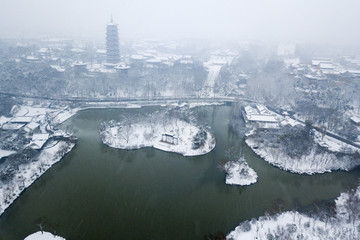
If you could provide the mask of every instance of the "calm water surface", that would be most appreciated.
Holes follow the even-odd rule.
[[[39,222],[43,225],[45,230],[55,233],[68,239],[84,239],[88,240],[109,239],[202,239],[204,235],[219,231],[227,233],[236,227],[240,221],[260,216],[271,211],[277,203],[282,202],[284,210],[308,206],[315,202],[334,199],[342,192],[355,185],[359,176],[359,170],[348,172],[337,172],[312,176],[302,176],[285,172],[273,167],[257,156],[245,145],[243,140],[237,136],[229,129],[228,122],[231,106],[213,106],[198,108],[194,111],[205,111],[206,119],[217,139],[217,145],[213,151],[203,156],[193,157],[186,157],[149,148],[132,151],[113,149],[103,145],[99,137],[98,131],[100,122],[118,118],[119,114],[126,112],[133,113],[154,111],[159,108],[125,109],[83,110],[63,125],[75,129],[78,140],[76,147],[25,191],[0,218],[0,239],[19,240],[30,234],[39,230]],[[243,153],[249,164],[259,175],[258,182],[250,187],[229,186],[224,183],[225,173],[219,170],[218,166],[227,149],[232,146],[243,149]]]

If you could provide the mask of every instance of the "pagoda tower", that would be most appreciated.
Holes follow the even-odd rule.
[[[120,62],[120,58],[119,41],[118,30],[118,26],[117,24],[113,22],[113,19],[111,15],[111,22],[107,25],[106,32],[106,49],[107,63],[115,64]]]

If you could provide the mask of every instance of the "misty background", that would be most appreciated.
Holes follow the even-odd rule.
[[[79,0],[75,1],[67,0],[0,0],[0,37],[23,38],[46,36],[75,36],[79,37],[104,38],[105,28],[112,14],[115,22],[119,24],[120,38],[156,38],[160,39],[183,38],[199,38],[274,41],[291,41],[300,43],[333,44],[359,45],[360,33],[357,28],[360,18],[358,11],[360,7],[360,1],[356,0],[339,1],[335,0],[320,0],[316,1],[304,0],[276,0],[272,1],[264,0],[247,1],[241,0],[199,0],[195,1],[187,0],[178,1],[172,0],[154,0],[150,1],[132,0],[124,0],[120,1],[110,0],[97,1],[91,0]]]

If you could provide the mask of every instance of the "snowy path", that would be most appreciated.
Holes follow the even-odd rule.
[[[215,81],[219,74],[220,70],[222,66],[220,65],[215,65],[211,63],[206,63],[205,65],[208,69],[209,70],[207,78],[202,91],[201,97],[214,97],[214,89]]]

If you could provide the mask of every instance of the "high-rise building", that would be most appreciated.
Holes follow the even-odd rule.
[[[111,22],[107,25],[106,32],[106,47],[107,63],[115,64],[119,62],[120,62],[120,56],[119,43],[118,28],[117,24],[113,22],[113,18],[111,16]]]

